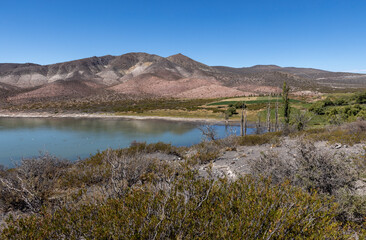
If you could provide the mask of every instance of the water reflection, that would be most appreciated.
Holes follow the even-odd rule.
[[[69,130],[83,132],[89,132],[91,131],[96,133],[101,132],[109,134],[117,134],[120,130],[125,134],[131,133],[133,134],[137,131],[146,134],[160,134],[166,132],[170,132],[176,134],[183,134],[197,127],[197,124],[184,122],[176,122],[160,120],[150,120],[108,119],[77,119],[65,118],[61,119],[41,118],[0,118],[0,131],[12,129],[12,130],[45,128],[61,130]]]
[[[34,118],[27,119],[23,118],[0,118],[0,164],[7,166],[12,166],[13,162],[21,159],[39,155],[40,151],[49,153],[58,157],[74,160],[87,157],[91,154],[95,154],[99,150],[104,150],[108,148],[121,148],[129,146],[132,141],[144,141],[148,143],[161,141],[172,144],[176,146],[188,146],[201,142],[202,136],[197,123],[180,122],[176,122],[160,120],[142,120],[108,119],[56,119]],[[215,128],[220,137],[224,137],[228,133],[224,126],[217,125]],[[233,132],[239,133],[238,126],[230,127]],[[249,129],[248,134],[252,133],[254,129]]]

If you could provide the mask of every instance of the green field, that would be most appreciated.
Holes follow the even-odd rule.
[[[271,102],[269,103],[274,103],[278,102],[281,103],[282,101],[282,99],[281,98],[275,99],[277,98],[273,98],[267,99],[263,98],[263,99],[254,100],[244,101],[221,101],[208,104],[206,105],[210,106],[225,105],[233,105],[237,103],[245,102],[245,104],[261,104]],[[301,103],[302,101],[294,99],[290,99],[290,103]]]

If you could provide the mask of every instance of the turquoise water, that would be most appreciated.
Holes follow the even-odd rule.
[[[17,118],[0,118],[0,164],[6,166],[13,166],[15,161],[16,162],[24,158],[29,158],[38,156],[42,153],[47,153],[60,158],[74,161],[80,158],[84,158],[108,148],[119,148],[128,147],[132,141],[145,142],[149,143],[161,141],[166,143],[170,143],[176,146],[189,146],[198,143],[202,140],[202,135],[197,123],[167,121],[161,120],[132,120],[110,119],[73,119]],[[229,133],[224,125],[214,125],[219,137],[224,137]],[[239,126],[233,126],[231,130],[239,134]],[[248,129],[249,133],[253,132],[253,129]]]

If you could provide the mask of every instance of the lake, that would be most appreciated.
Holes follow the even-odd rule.
[[[202,132],[197,128],[201,125],[199,123],[158,120],[137,120],[115,119],[91,119],[53,118],[0,118],[0,164],[9,167],[14,166],[14,162],[21,160],[23,158],[29,158],[38,156],[42,153],[47,153],[57,157],[74,161],[80,158],[85,158],[100,151],[110,148],[122,148],[127,147],[134,141],[151,143],[162,141],[160,142],[170,143],[175,146],[189,146],[199,143],[202,139]],[[233,126],[227,127],[223,125],[215,125],[214,127],[219,137],[224,137],[228,135],[228,132],[235,132],[239,134],[239,126]],[[253,133],[255,129],[248,129],[248,134]]]

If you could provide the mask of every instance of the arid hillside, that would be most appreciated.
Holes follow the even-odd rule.
[[[208,66],[193,60],[181,54],[174,55],[166,58],[145,53],[129,53],[119,56],[112,56],[94,57],[49,65],[39,65],[30,63],[22,64],[14,64],[8,63],[0,64],[0,96],[9,102],[60,97],[65,98],[85,97],[89,95],[108,94],[120,94],[144,97],[207,98],[228,97],[277,92],[281,90],[282,82],[287,81],[294,91],[321,91],[339,88],[364,88],[366,84],[366,75],[350,73],[337,73],[314,69],[300,68],[284,68],[273,65],[259,65],[251,67],[237,68],[218,66]]]

